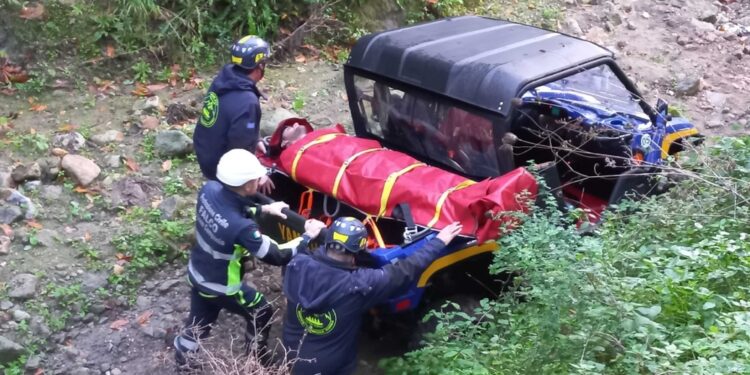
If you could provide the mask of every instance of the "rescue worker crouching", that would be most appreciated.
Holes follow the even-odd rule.
[[[267,42],[257,36],[246,36],[234,43],[231,49],[231,63],[224,66],[214,79],[204,100],[203,108],[193,136],[195,152],[202,172],[207,179],[215,181],[218,160],[228,150],[238,148],[265,153],[265,149],[260,137],[261,108],[259,98],[263,96],[256,84],[264,77],[266,63],[271,54],[270,46]],[[274,187],[269,177],[262,177],[260,190],[267,193]]]
[[[180,368],[187,364],[187,354],[199,350],[195,334],[202,338],[207,337],[211,329],[210,325],[217,319],[220,310],[226,309],[243,317],[247,323],[245,335],[248,350],[253,349],[268,362],[267,344],[272,308],[261,293],[242,282],[243,271],[242,263],[245,256],[252,255],[267,263],[280,266],[287,264],[296,253],[296,247],[303,239],[299,238],[283,245],[278,245],[270,238],[261,234],[255,221],[246,217],[248,212],[252,215],[263,213],[287,218],[281,211],[289,206],[281,201],[265,205],[253,204],[249,197],[256,193],[260,178],[266,174],[266,170],[251,152],[241,149],[233,149],[223,155],[218,163],[217,172],[218,181],[209,181],[199,190],[196,217],[196,243],[191,250],[188,268],[188,279],[192,287],[190,313],[183,332],[174,341],[176,361]],[[306,235],[317,235],[314,229]]]
[[[356,368],[357,338],[362,322],[362,315],[371,308],[386,301],[421,274],[422,270],[437,258],[441,250],[459,234],[462,228],[459,222],[446,227],[412,255],[394,264],[389,264],[380,269],[358,268],[355,262],[355,255],[365,249],[367,232],[361,221],[350,217],[343,217],[335,220],[326,233],[324,244],[311,254],[301,253],[287,265],[284,279],[283,290],[287,300],[287,310],[284,318],[283,343],[291,355],[299,358],[293,369],[293,374],[352,374]],[[300,248],[305,247],[312,237],[305,235]]]

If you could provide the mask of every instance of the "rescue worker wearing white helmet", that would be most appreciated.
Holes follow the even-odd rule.
[[[266,349],[272,309],[262,293],[242,282],[244,257],[252,255],[264,262],[279,266],[286,265],[296,253],[296,248],[302,237],[285,244],[278,244],[261,233],[254,219],[255,215],[266,214],[286,218],[282,210],[289,206],[282,201],[264,205],[255,204],[249,197],[256,193],[260,179],[266,175],[266,170],[252,153],[243,149],[233,149],[224,154],[219,160],[217,168],[217,181],[209,181],[199,190],[196,217],[196,243],[191,250],[188,268],[188,279],[192,287],[190,314],[183,332],[174,339],[178,367],[185,368],[189,359],[188,353],[198,351],[196,336],[206,337],[222,308],[245,318],[247,323],[245,335],[248,350],[252,349],[266,361],[271,359]],[[325,225],[316,221],[307,221],[305,235],[315,237]],[[251,218],[247,218],[248,204],[250,213]]]

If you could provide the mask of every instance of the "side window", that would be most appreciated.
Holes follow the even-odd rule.
[[[494,147],[492,121],[480,115],[474,114],[420,93],[405,92],[365,78],[355,77],[360,114],[367,119],[366,128],[368,133],[402,150],[421,156],[423,160],[447,165],[460,172],[479,177],[490,177],[498,175],[498,163]]]
[[[492,121],[482,116],[474,114],[457,107],[446,106],[443,118],[440,124],[440,131],[446,141],[450,158],[454,161],[468,174],[485,177],[496,176],[499,172],[497,155],[494,147],[493,128]]]

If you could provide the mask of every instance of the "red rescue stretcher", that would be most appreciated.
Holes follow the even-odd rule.
[[[402,203],[408,203],[415,223],[420,226],[439,229],[455,221],[463,223],[462,235],[476,237],[480,243],[496,239],[502,234],[503,226],[515,222],[510,212],[527,211],[537,193],[537,185],[533,176],[523,168],[518,168],[499,177],[480,181],[474,181],[461,176],[421,162],[406,154],[384,148],[378,141],[347,135],[340,125],[313,131],[307,122],[301,119],[290,119],[281,123],[271,139],[270,144],[272,158],[263,160],[268,165],[274,165],[301,185],[330,196],[373,217],[393,217],[393,208]],[[303,124],[311,132],[282,151],[278,146],[283,128],[296,122]]]

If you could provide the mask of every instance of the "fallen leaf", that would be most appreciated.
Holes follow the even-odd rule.
[[[306,61],[306,57],[304,55],[300,54],[295,57],[295,61],[299,63],[305,63]]]
[[[90,233],[88,232],[86,232],[83,237],[83,241],[86,242],[90,241],[92,237]]]
[[[115,47],[111,44],[107,44],[105,48],[104,56],[111,58],[115,56]]]
[[[68,151],[65,150],[61,148],[54,148],[50,151],[53,156],[62,157],[68,154]]]
[[[166,172],[170,170],[172,166],[172,162],[171,159],[169,160],[165,160],[162,164],[162,171]]]
[[[37,103],[33,105],[32,105],[30,109],[31,111],[40,112],[46,110],[48,107],[49,106]]]
[[[110,326],[111,329],[120,331],[121,330],[129,323],[127,319],[118,319],[111,323]]]
[[[130,171],[137,172],[139,171],[139,166],[136,161],[132,158],[128,157],[125,157],[125,163],[127,167]]]
[[[62,125],[57,129],[61,132],[71,132],[76,130],[77,128],[78,130],[78,125],[70,124],[71,123],[66,123]]]
[[[155,92],[164,89],[169,85],[166,84],[154,84],[150,85],[147,85],[146,88],[149,92]]]
[[[45,9],[43,5],[39,3],[33,3],[29,5],[22,7],[19,17],[23,19],[30,20],[35,20],[39,19],[43,17],[45,13]]]
[[[44,375],[44,369],[40,368],[37,368],[34,373],[34,375]]]
[[[76,186],[73,190],[78,193],[80,193],[84,194],[89,192],[87,188],[80,186]]]
[[[33,220],[27,220],[26,222],[27,226],[28,226],[35,229],[42,229],[43,227],[43,225],[32,219]]]
[[[153,312],[149,310],[147,310],[137,317],[137,321],[139,325],[144,326],[149,322],[150,318],[153,314]]]
[[[132,258],[132,256],[129,256],[122,253],[116,253],[115,257],[116,257],[117,260],[130,261]]]
[[[0,224],[0,228],[6,237],[13,238],[13,231],[11,227],[7,224]]]
[[[149,96],[151,93],[148,88],[144,85],[140,83],[136,83],[136,88],[132,91],[130,92],[134,95],[139,96]]]
[[[97,84],[96,91],[100,93],[107,94],[109,91],[118,89],[116,85],[114,85],[114,81],[108,80],[105,80],[101,81]]]
[[[113,274],[116,275],[121,275],[124,271],[125,270],[123,266],[118,264],[114,264],[113,267]]]

